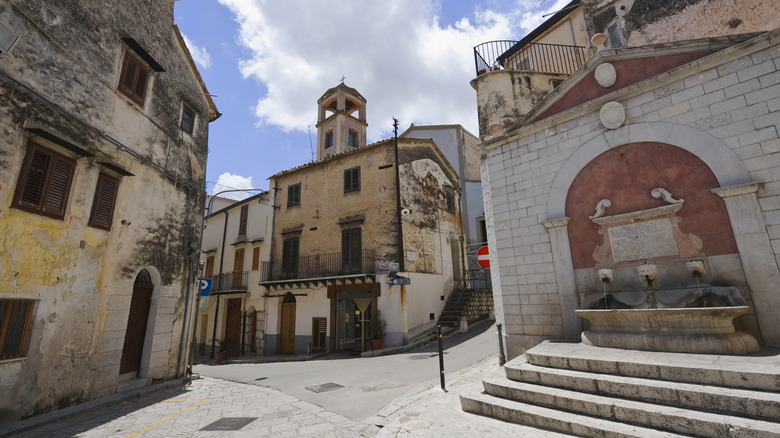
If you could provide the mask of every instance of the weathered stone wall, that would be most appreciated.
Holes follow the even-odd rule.
[[[585,3],[589,34],[604,32],[610,23],[617,22],[622,32],[623,41],[629,46],[636,46],[682,40],[772,30],[780,27],[780,10],[774,0],[618,0],[610,2],[600,2],[593,0],[586,0]]]
[[[563,303],[574,293],[574,278],[561,279],[561,274],[570,268],[571,260],[554,260],[554,247],[562,253],[569,250],[560,240],[550,241],[555,227],[565,226],[563,204],[569,186],[557,186],[562,181],[571,181],[589,160],[610,149],[637,141],[659,141],[692,151],[713,169],[722,187],[754,182],[765,182],[756,194],[760,217],[752,219],[758,224],[753,231],[755,259],[745,260],[747,253],[740,249],[743,267],[765,266],[776,271],[780,253],[780,184],[777,180],[780,156],[780,83],[780,50],[777,44],[780,34],[776,31],[676,70],[610,94],[608,100],[620,102],[626,110],[626,121],[618,129],[606,130],[600,121],[599,111],[608,98],[597,99],[547,118],[483,145],[486,155],[482,168],[484,193],[497,317],[505,325],[509,355],[513,357],[544,339],[564,336],[564,320],[570,316]],[[771,325],[762,320],[761,311],[778,307],[776,290],[766,280],[754,281],[748,272],[747,280],[765,342]],[[733,165],[719,152],[711,157],[714,145],[732,152],[742,164]],[[732,215],[731,220],[740,247],[739,226]]]
[[[209,102],[172,24],[172,2],[120,1],[31,1],[8,4],[0,10],[0,21],[20,36],[9,52],[0,53],[0,221],[4,224],[4,236],[0,241],[0,282],[6,286],[0,291],[0,298],[20,298],[36,300],[25,358],[0,362],[0,389],[5,395],[0,403],[0,422],[25,417],[116,392],[130,300],[136,275],[146,267],[155,284],[139,379],[141,385],[182,375],[184,360],[179,348],[187,287],[189,244],[198,240],[207,149]],[[77,161],[64,219],[53,219],[10,207],[29,139]],[[121,37],[135,38],[167,71],[152,73],[144,106],[133,103],[116,89],[125,50]],[[88,227],[98,173],[105,172],[120,179],[111,231]],[[92,156],[80,156],[29,131],[30,126],[38,126],[78,145]],[[185,102],[198,113],[193,136],[180,129],[181,108]],[[97,162],[110,161],[134,175],[123,175]]]

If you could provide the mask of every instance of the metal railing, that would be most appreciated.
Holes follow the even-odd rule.
[[[283,280],[318,278],[370,273],[375,273],[375,250],[363,250],[359,257],[355,257],[348,260],[343,260],[342,252],[303,256],[293,259],[284,260],[280,259],[266,262],[262,262],[260,282]]]
[[[579,46],[538,43],[529,43],[519,47],[517,41],[499,40],[484,43],[474,47],[475,66],[477,76],[497,68],[503,69],[520,70],[549,73],[571,74],[582,66],[587,61],[585,47]]]
[[[248,271],[240,271],[236,272],[231,272],[219,274],[211,278],[213,279],[212,286],[212,290],[216,292],[231,290],[247,290],[248,286]]]

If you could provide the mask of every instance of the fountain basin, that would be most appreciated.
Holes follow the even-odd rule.
[[[575,311],[577,315],[590,322],[590,329],[582,332],[582,342],[589,345],[616,348],[655,351],[721,354],[742,354],[760,351],[758,341],[749,334],[737,331],[733,324],[733,318],[746,313],[751,309],[747,306],[731,306],[724,307],[617,309],[580,309]]]

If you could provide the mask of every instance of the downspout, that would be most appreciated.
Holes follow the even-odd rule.
[[[405,272],[404,253],[404,247],[403,224],[401,212],[400,174],[399,161],[398,136],[398,120],[393,117],[394,134],[396,181],[396,210],[398,234],[398,253],[397,255],[399,263],[399,272]]]
[[[223,236],[221,246],[221,252],[219,272],[218,274],[220,279],[222,279],[223,269],[224,254],[226,234],[229,213],[228,210],[225,210],[225,217],[223,231]],[[212,336],[211,354],[211,358],[214,358],[215,339],[216,337],[218,316],[220,299],[220,295],[217,294],[217,300],[215,312]]]

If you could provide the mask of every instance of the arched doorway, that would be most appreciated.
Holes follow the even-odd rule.
[[[296,302],[295,297],[292,293],[288,292],[285,296],[282,303],[281,309],[280,352],[283,354],[294,354],[295,350],[295,329],[296,307]]]
[[[119,374],[122,375],[133,373],[128,378],[136,377],[140,368],[144,348],[144,344],[148,321],[149,314],[154,286],[150,274],[146,269],[142,269],[137,276],[134,283],[121,359]]]

